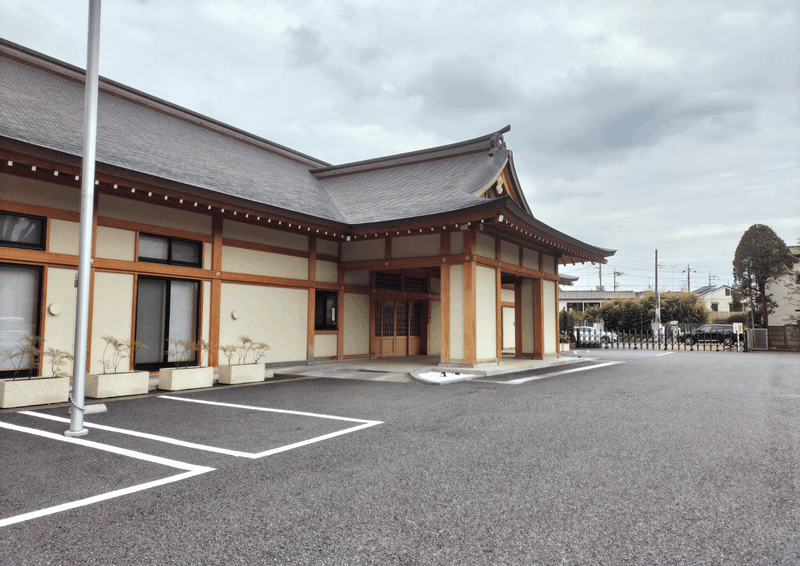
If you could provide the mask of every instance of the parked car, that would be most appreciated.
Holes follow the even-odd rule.
[[[699,343],[715,343],[730,346],[738,340],[743,341],[743,335],[734,333],[734,328],[732,324],[707,324],[690,331],[684,332],[682,339],[687,346]]]
[[[618,342],[618,337],[617,333],[600,330],[590,326],[576,326],[574,329],[575,339],[578,344],[590,344],[613,343]]]

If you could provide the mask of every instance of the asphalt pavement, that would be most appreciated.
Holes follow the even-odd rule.
[[[65,408],[0,412],[0,565],[122,565],[219,564],[446,565],[455,564],[586,565],[595,564],[756,565],[800,564],[800,354],[764,353],[625,351],[596,349],[569,353],[581,362],[520,376],[490,377],[442,386],[342,379],[306,379],[178,393],[107,402],[108,412],[85,417],[91,433],[78,442],[63,440]]]

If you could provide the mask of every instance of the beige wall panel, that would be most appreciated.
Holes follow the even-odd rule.
[[[321,261],[317,260],[315,272],[317,281],[331,283],[338,283],[338,264],[334,262]]]
[[[543,321],[544,343],[544,351],[545,355],[556,355],[556,347],[558,337],[556,333],[556,284],[551,281],[543,281],[543,308],[544,312]]]
[[[501,261],[512,264],[519,265],[519,246],[510,242],[502,241],[501,244]]]
[[[101,226],[97,226],[96,251],[96,257],[110,259],[129,261],[135,261],[135,243],[136,233],[133,231]]]
[[[260,226],[224,219],[223,226],[223,237],[238,240],[286,248],[301,251],[309,251],[309,237],[305,235],[291,233]]]
[[[370,282],[370,273],[367,271],[349,271],[344,274],[344,283],[350,285],[369,286]]]
[[[306,360],[308,293],[307,289],[292,289],[227,283],[223,283],[221,291],[220,345],[239,343],[239,336],[245,335],[256,341],[265,341],[271,348],[262,359],[265,363]],[[237,318],[233,319],[231,314],[235,310]],[[225,361],[224,355],[220,353],[221,361]]]
[[[91,369],[93,373],[102,372],[101,361],[106,344],[101,336],[111,336],[119,340],[130,340],[132,331],[133,283],[134,279],[132,274],[96,272],[94,282],[94,294],[92,314],[92,334],[90,360]],[[132,362],[127,357],[121,361],[118,371],[130,371]]]
[[[539,270],[539,253],[533,250],[527,248],[523,248],[523,266],[530,269]]]
[[[66,211],[80,212],[80,190],[51,184],[36,180],[0,174],[0,199],[25,204],[48,207]],[[6,165],[5,161],[1,163]]]
[[[125,199],[109,195],[99,194],[98,216],[139,223],[159,227],[177,229],[205,235],[212,235],[212,218],[209,216],[148,203]]]
[[[65,221],[57,219],[51,219],[50,224],[50,246],[48,251],[54,253],[78,255],[79,251],[79,243],[80,237],[79,230],[81,225],[77,222]]]
[[[208,242],[204,242],[203,249],[203,267],[208,270],[212,269],[213,253],[213,247],[212,243]]]
[[[210,316],[211,294],[211,281],[204,281],[202,284],[202,304],[201,335],[201,339],[208,343],[210,338]],[[207,366],[209,359],[209,352],[203,352],[203,364]]]
[[[316,239],[316,248],[317,254],[336,256],[338,256],[338,242],[328,240],[320,239]]]
[[[477,331],[476,344],[476,354],[478,360],[497,359],[497,319],[496,274],[495,269],[478,265],[476,269],[476,289],[477,293],[476,316],[476,327]]]
[[[476,251],[479,256],[495,259],[496,253],[495,238],[480,233],[476,233]]]
[[[515,303],[515,291],[512,289],[501,289],[501,301],[506,302]]]
[[[77,271],[53,268],[48,268],[47,273],[47,296],[45,302],[45,325],[43,339],[43,347],[66,351],[74,355],[74,339],[77,290],[74,286],[74,282]],[[44,358],[43,375],[48,376],[52,375],[49,357]],[[62,366],[62,373],[72,376],[72,361],[66,361]],[[52,304],[55,311],[61,311],[56,315],[51,314],[50,308]]]
[[[441,354],[441,301],[435,300],[431,300],[431,321],[430,342],[428,345],[428,354]]]
[[[464,248],[464,244],[463,233],[459,231],[460,232],[450,232],[450,255],[458,255],[463,253]]]
[[[351,355],[369,355],[369,316],[370,296],[361,294],[348,294],[344,296],[343,330],[344,334],[343,354],[346,356]]]
[[[394,237],[392,240],[392,259],[418,257],[431,257],[440,255],[441,241],[439,234],[430,234],[426,235]]]
[[[380,238],[378,239],[360,241],[342,242],[342,261],[363,261],[380,259],[384,259],[385,255],[385,239]]]
[[[304,258],[253,250],[223,246],[222,253],[222,267],[223,271],[256,275],[270,276],[304,280],[308,278],[308,259]]]
[[[464,342],[464,291],[463,287],[464,273],[463,265],[450,265],[450,360],[463,360],[465,355]]]
[[[337,354],[337,340],[338,336],[335,334],[315,334],[315,348],[314,352],[315,358],[322,358],[335,357]]]
[[[547,273],[554,274],[556,273],[555,262],[555,257],[545,254],[544,253],[542,262],[543,264],[543,271]]]
[[[505,350],[513,350],[515,347],[515,308],[511,307],[502,307],[502,322],[503,326],[502,347]]]
[[[521,287],[522,301],[522,310],[521,314],[522,320],[515,321],[522,326],[522,343],[523,353],[530,354],[534,353],[534,325],[533,312],[534,284],[533,280],[526,279],[522,281]]]
[[[433,294],[440,294],[441,292],[441,282],[440,278],[431,278],[430,288],[429,292]]]

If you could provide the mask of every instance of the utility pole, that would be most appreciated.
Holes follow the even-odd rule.
[[[685,271],[687,274],[687,292],[691,292],[690,278],[691,270],[689,264],[687,264],[687,270]],[[697,272],[696,270],[695,273]]]
[[[600,263],[598,264],[599,272],[599,290],[601,290],[603,289],[602,280],[602,263]]]
[[[659,325],[661,322],[661,308],[660,293],[658,285],[658,269],[657,248],[655,251],[655,277],[656,299],[655,322]]]
[[[625,273],[621,272],[615,271],[613,273],[614,277],[614,281],[613,290],[616,291],[617,287],[616,280],[616,276],[618,275],[622,275]]]

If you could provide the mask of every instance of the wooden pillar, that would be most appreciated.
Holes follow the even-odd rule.
[[[502,283],[501,270],[498,266],[495,272],[496,278],[495,293],[496,291],[496,355],[499,363],[502,359],[503,320],[502,317]]]
[[[212,270],[214,273],[214,278],[211,282],[211,291],[209,311],[209,366],[214,367],[218,367],[219,362],[220,323],[221,303],[221,284],[222,262],[223,228],[223,218],[218,215],[214,215],[212,222]]]

